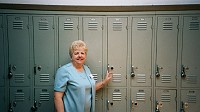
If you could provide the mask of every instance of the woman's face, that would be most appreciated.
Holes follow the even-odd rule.
[[[86,53],[84,48],[80,47],[75,50],[74,51],[72,55],[72,59],[73,63],[79,65],[83,65],[86,59]]]

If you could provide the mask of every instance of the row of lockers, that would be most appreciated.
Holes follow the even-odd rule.
[[[160,15],[130,16],[95,16],[45,15],[25,15],[17,14],[13,15],[7,14],[1,14],[0,21],[2,22],[1,35],[2,44],[1,49],[1,64],[5,67],[1,69],[1,90],[9,93],[5,99],[0,101],[8,100],[6,104],[0,109],[6,110],[23,111],[53,111],[48,105],[53,105],[53,85],[54,75],[57,68],[70,61],[68,54],[68,47],[73,40],[82,39],[87,43],[89,50],[86,63],[90,68],[97,81],[101,81],[104,76],[105,71],[108,70],[114,74],[112,80],[105,89],[98,92],[96,96],[96,110],[99,112],[107,111],[108,112],[126,112],[130,111],[137,112],[145,112],[154,111],[167,112],[181,111],[198,112],[197,106],[200,104],[199,99],[199,84],[200,78],[199,73],[200,65],[199,61],[200,52],[198,49],[200,45],[199,30],[200,15]],[[24,105],[27,105],[25,110]]]

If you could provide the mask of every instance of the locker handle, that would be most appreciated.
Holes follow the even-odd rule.
[[[186,76],[186,70],[190,69],[189,68],[184,66],[185,65],[182,65],[181,72],[181,77],[185,78]]]
[[[32,111],[37,111],[37,101],[34,101],[34,104],[31,108]]]
[[[11,103],[9,103],[9,108],[8,112],[13,112],[13,108]]]
[[[157,64],[156,71],[156,77],[160,77],[160,69],[163,69],[163,67],[159,67]]]
[[[108,99],[107,104],[107,110],[109,110],[109,103],[110,103]]]
[[[134,70],[139,68],[137,67],[131,66],[131,77],[135,77],[135,71]]]
[[[9,65],[9,69],[8,78],[11,79],[13,75],[11,65]]]

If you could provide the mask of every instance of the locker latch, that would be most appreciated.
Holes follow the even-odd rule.
[[[37,111],[38,107],[37,106],[37,101],[34,101],[34,104],[31,108],[32,111]]]
[[[13,112],[13,110],[12,103],[9,103],[9,108],[8,112]]]
[[[11,79],[13,75],[12,70],[11,64],[10,66],[9,64],[9,69],[8,78]]]
[[[156,105],[156,107],[155,112],[160,112],[160,108],[162,108],[163,104],[162,102],[158,102],[157,100]]]
[[[185,78],[186,76],[186,70],[190,69],[189,68],[184,66],[185,65],[182,65],[181,72],[181,77]]]
[[[188,112],[188,110],[189,104],[186,102],[182,102],[181,107],[181,112]]]
[[[135,77],[135,73],[134,70],[139,68],[137,67],[131,66],[131,77]]]
[[[163,67],[159,67],[157,64],[156,71],[156,77],[160,77],[160,69],[163,69]]]
[[[131,102],[132,104],[132,111],[134,108],[135,107],[139,106],[138,105],[138,103],[133,101]]]

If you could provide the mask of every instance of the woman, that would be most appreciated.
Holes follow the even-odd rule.
[[[86,45],[83,41],[79,40],[73,42],[69,50],[70,58],[71,56],[71,62],[63,66],[57,70],[54,87],[54,99],[55,107],[57,112],[94,112],[95,102],[95,91],[100,89],[106,84],[109,82],[112,76],[107,72],[106,77],[103,81],[96,84],[94,80],[88,67],[84,65],[84,63],[86,59],[86,55],[88,50]]]

